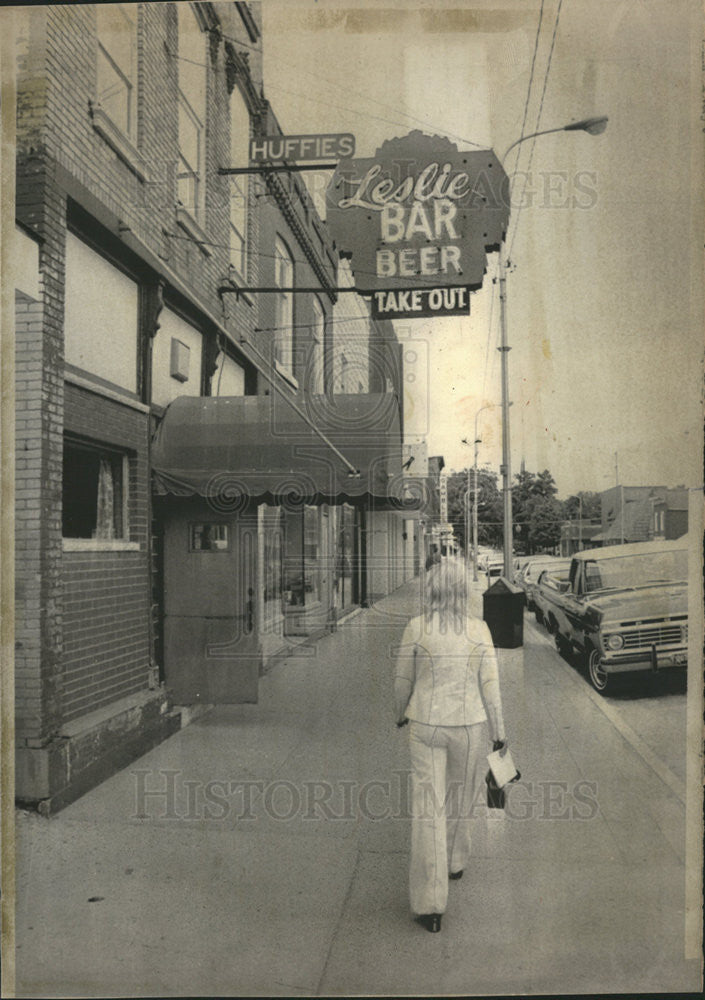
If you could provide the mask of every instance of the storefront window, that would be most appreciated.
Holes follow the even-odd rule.
[[[303,550],[303,511],[288,511],[285,516],[283,574],[283,589],[284,603],[285,607],[300,606],[305,605],[305,580]]]
[[[262,505],[260,508],[263,539],[263,554],[262,569],[264,592],[263,625],[265,630],[281,618],[282,604],[282,531],[281,527],[282,513],[281,508],[277,506]]]
[[[315,506],[307,506],[300,511],[288,511],[285,516],[283,573],[283,594],[285,607],[307,607],[321,601],[321,528],[320,509]]]
[[[334,585],[337,593],[337,605],[340,610],[354,603],[356,599],[354,582],[355,544],[355,535],[357,522],[355,509],[347,504],[343,504],[337,510],[337,531]]]
[[[190,525],[190,551],[227,551],[229,547],[229,540],[228,525],[224,523],[195,523]]]
[[[319,507],[311,506],[306,506],[303,513],[304,523],[304,562],[305,584],[305,603],[310,604],[321,601],[321,573],[320,544],[321,540],[320,515]]]

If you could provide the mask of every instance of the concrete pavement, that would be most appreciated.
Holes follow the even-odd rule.
[[[502,651],[499,664],[508,735],[524,780],[512,790],[510,813],[494,815],[478,805],[473,864],[453,885],[441,935],[429,935],[410,920],[408,908],[407,732],[392,723],[392,648],[418,605],[418,581],[341,623],[339,630],[277,665],[262,681],[259,705],[218,707],[50,819],[18,813],[17,994],[29,996],[307,995],[671,991],[699,989],[699,962],[684,960],[684,804],[622,737],[555,656],[550,658],[527,629],[525,649]]]

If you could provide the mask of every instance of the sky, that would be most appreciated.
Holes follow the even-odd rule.
[[[380,143],[415,129],[450,137],[461,149],[494,148],[512,179],[512,205],[505,246],[511,264],[507,277],[507,320],[512,472],[551,470],[563,498],[579,490],[603,490],[615,484],[701,487],[703,338],[701,246],[704,112],[701,94],[701,24],[698,2],[677,0],[499,0],[398,1],[394,0],[263,0],[264,88],[285,134],[353,132],[357,157],[373,156]],[[496,254],[490,254],[483,288],[473,294],[468,318],[397,321],[406,356],[405,410],[407,438],[426,436],[429,454],[443,454],[447,470],[470,465],[477,416],[479,463],[498,471],[501,460],[499,317]],[[597,115],[610,116],[604,135],[564,132],[523,142],[504,159],[505,150],[520,136]],[[320,192],[325,178],[309,174],[310,185]]]

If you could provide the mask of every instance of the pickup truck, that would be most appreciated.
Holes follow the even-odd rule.
[[[567,580],[560,581],[544,619],[547,628],[554,636],[559,652],[566,655],[576,651],[584,657],[592,686],[603,695],[612,686],[614,674],[632,671],[677,668],[687,666],[687,540],[636,543],[581,551],[573,556]]]
[[[571,561],[567,560],[558,560],[549,567],[541,570],[537,578],[533,591],[533,603],[536,620],[539,624],[544,624],[549,620],[555,605],[560,603],[565,592]]]

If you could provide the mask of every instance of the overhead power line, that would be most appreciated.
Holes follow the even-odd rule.
[[[536,132],[540,131],[540,124],[552,61],[563,0],[559,0],[554,24],[553,33],[544,78],[538,113],[533,131]],[[524,201],[523,196],[518,207],[512,237],[507,256],[511,261],[511,255],[517,232],[519,220]],[[536,135],[531,142],[529,159],[526,174],[527,179],[530,174],[536,141]],[[524,190],[526,185],[525,180]]]

